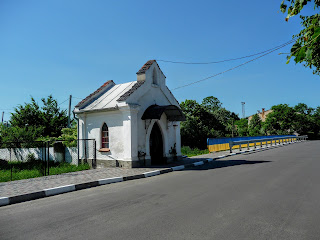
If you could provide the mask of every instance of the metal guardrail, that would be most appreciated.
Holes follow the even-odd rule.
[[[249,151],[250,143],[253,143],[256,150],[257,144],[258,142],[261,148],[264,142],[266,146],[268,146],[268,141],[272,147],[273,141],[276,146],[277,144],[277,140],[279,144],[286,142],[293,142],[300,141],[304,141],[309,137],[305,135],[303,136],[280,137],[270,138],[256,139],[237,141],[230,141],[229,143],[230,149],[230,153],[232,153],[232,148],[235,146],[239,146],[240,151],[242,151],[242,145],[247,145],[247,148]]]

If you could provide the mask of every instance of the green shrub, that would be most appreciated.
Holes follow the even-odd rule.
[[[27,156],[26,161],[30,163],[31,162],[37,161],[36,160],[34,153],[29,153]]]

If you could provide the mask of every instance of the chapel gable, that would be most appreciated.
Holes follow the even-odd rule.
[[[137,81],[144,81],[152,84],[162,86],[160,85],[165,85],[165,81],[166,77],[163,73],[156,61],[157,60],[148,60],[137,73]]]

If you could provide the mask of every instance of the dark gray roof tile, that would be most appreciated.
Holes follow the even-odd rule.
[[[99,88],[94,92],[89,95],[84,99],[78,103],[75,107],[79,107],[94,96],[100,92],[108,85],[111,83],[115,83],[111,80],[110,80],[106,82]]]
[[[131,89],[130,89],[122,95],[119,97],[120,98],[116,100],[119,101],[124,101],[133,93],[140,87],[144,84],[145,81],[136,81],[138,82],[134,84]]]

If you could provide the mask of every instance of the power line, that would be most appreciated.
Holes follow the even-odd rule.
[[[215,77],[227,72],[231,71],[235,69],[243,66],[249,63],[257,60],[261,58],[286,46],[294,42],[296,40],[292,40],[284,44],[277,48],[264,54],[260,56],[250,60],[246,62],[236,66],[224,71],[211,76],[205,78],[200,80],[189,83],[173,89],[171,90],[175,90],[192,85]]]
[[[65,100],[58,105],[59,106],[63,104],[64,103],[69,100],[69,98]]]
[[[157,60],[155,61],[164,62],[178,64],[182,64],[197,65],[214,64],[225,62],[238,60],[246,58],[248,58],[259,55],[264,54],[264,53],[272,51],[272,50],[281,48],[288,45],[289,44],[293,42],[293,40],[291,40],[287,42],[280,45],[264,51],[257,53],[241,57],[228,59],[218,61],[208,62],[184,62],[180,61],[162,60]]]

